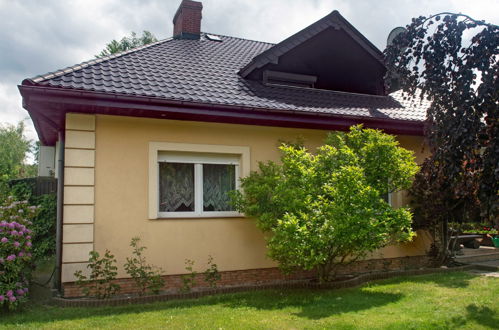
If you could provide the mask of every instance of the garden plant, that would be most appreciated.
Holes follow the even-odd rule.
[[[206,283],[208,283],[211,288],[216,288],[217,286],[217,282],[221,280],[221,274],[219,273],[217,264],[213,262],[213,258],[210,254],[208,257],[208,263],[207,261],[208,267],[204,273],[204,279]]]
[[[186,259],[185,262],[185,268],[188,273],[181,276],[182,284],[181,291],[185,293],[190,292],[192,288],[196,285],[196,281],[197,271],[194,270],[194,264],[195,264],[194,260]]]
[[[164,279],[161,277],[162,273],[161,269],[151,265],[147,264],[143,253],[146,247],[140,245],[140,237],[133,237],[130,244],[133,250],[132,257],[127,257],[124,267],[126,271],[132,278],[139,289],[139,295],[144,295],[149,291],[157,295],[163,287],[165,283]]]
[[[22,182],[11,185],[9,193],[19,200],[26,200],[31,205],[38,205],[38,211],[32,222],[33,222],[32,227],[33,233],[32,238],[33,248],[32,252],[35,263],[39,261],[53,257],[55,254],[56,214],[56,194],[45,194],[37,196],[33,192],[34,187],[26,182]]]
[[[267,233],[268,255],[279,263],[280,267],[287,272],[296,269],[316,269],[321,283],[334,279],[339,265],[351,263],[388,244],[410,240],[414,234],[411,229],[412,214],[407,208],[392,208],[386,200],[386,195],[410,186],[413,178],[418,169],[412,152],[400,147],[394,137],[376,130],[353,126],[348,133],[330,133],[324,145],[317,149],[315,154],[300,146],[285,143],[279,148],[282,154],[281,163],[269,162],[259,164],[259,170],[242,179],[242,192],[235,192],[233,196],[234,204],[239,211],[256,218],[258,227]]]
[[[31,239],[32,231],[30,228],[32,225],[32,220],[36,215],[38,207],[30,206],[27,201],[17,201],[12,197],[7,197],[0,207],[0,311],[2,308],[13,310],[17,308],[27,301],[28,287],[32,266],[32,244]]]
[[[103,299],[111,297],[120,291],[120,285],[113,282],[116,278],[117,273],[116,258],[106,249],[104,256],[101,257],[97,251],[92,251],[89,253],[90,257],[87,267],[90,271],[89,276],[84,275],[81,270],[75,272],[74,274],[77,279],[76,283],[82,290],[86,296],[94,295],[99,299]]]

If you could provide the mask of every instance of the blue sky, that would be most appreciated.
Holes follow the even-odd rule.
[[[21,99],[17,86],[23,79],[55,70],[93,58],[111,39],[119,39],[133,31],[149,30],[161,40],[172,35],[172,18],[181,0],[0,0],[0,123],[15,123],[25,118],[28,129],[27,136],[36,140],[36,134],[26,112],[21,106]],[[437,1],[381,0],[237,0],[203,0],[202,31],[270,42],[278,42],[293,34],[336,9],[381,50],[385,47],[387,34],[395,27],[407,25],[413,17],[447,11],[463,13],[499,25],[499,0],[441,0]]]

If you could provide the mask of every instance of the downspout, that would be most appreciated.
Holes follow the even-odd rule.
[[[63,131],[59,131],[58,134],[59,149],[57,163],[58,161],[58,166],[57,197],[57,205],[56,228],[56,260],[54,282],[55,295],[61,295],[62,293],[61,277],[62,259],[62,234],[63,212],[64,186],[64,135]]]

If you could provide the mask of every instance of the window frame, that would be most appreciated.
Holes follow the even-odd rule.
[[[223,154],[189,153],[167,152],[159,152],[158,159],[158,180],[160,179],[159,172],[159,163],[169,163],[194,164],[194,211],[164,212],[158,210],[158,217],[163,218],[178,218],[201,217],[237,217],[242,215],[236,211],[204,211],[204,195],[203,191],[204,185],[203,164],[230,165],[235,166],[235,188],[237,191],[240,187],[239,173],[240,159],[239,155],[224,156]],[[158,197],[160,194],[160,185],[158,185]]]
[[[202,183],[203,181],[202,164],[225,164],[236,165],[236,189],[240,188],[240,178],[249,175],[250,171],[250,147],[244,146],[210,145],[162,142],[149,142],[149,194],[148,198],[149,206],[149,219],[197,218],[243,217],[244,215],[236,211],[203,211],[203,199]],[[159,212],[159,162],[163,161],[179,163],[194,163],[195,212]]]

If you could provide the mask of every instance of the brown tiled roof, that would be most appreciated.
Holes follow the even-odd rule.
[[[315,89],[264,85],[260,82],[247,80],[238,75],[238,71],[250,62],[254,57],[271,48],[273,44],[220,35],[221,42],[209,40],[204,32],[199,40],[169,39],[101,59],[97,59],[45,75],[35,77],[24,82],[41,86],[55,87],[78,90],[95,91],[113,94],[144,96],[172,100],[221,105],[227,105],[276,110],[337,115],[417,121],[423,121],[428,104],[417,101],[404,101],[399,92],[388,96],[380,96],[339,92]]]

